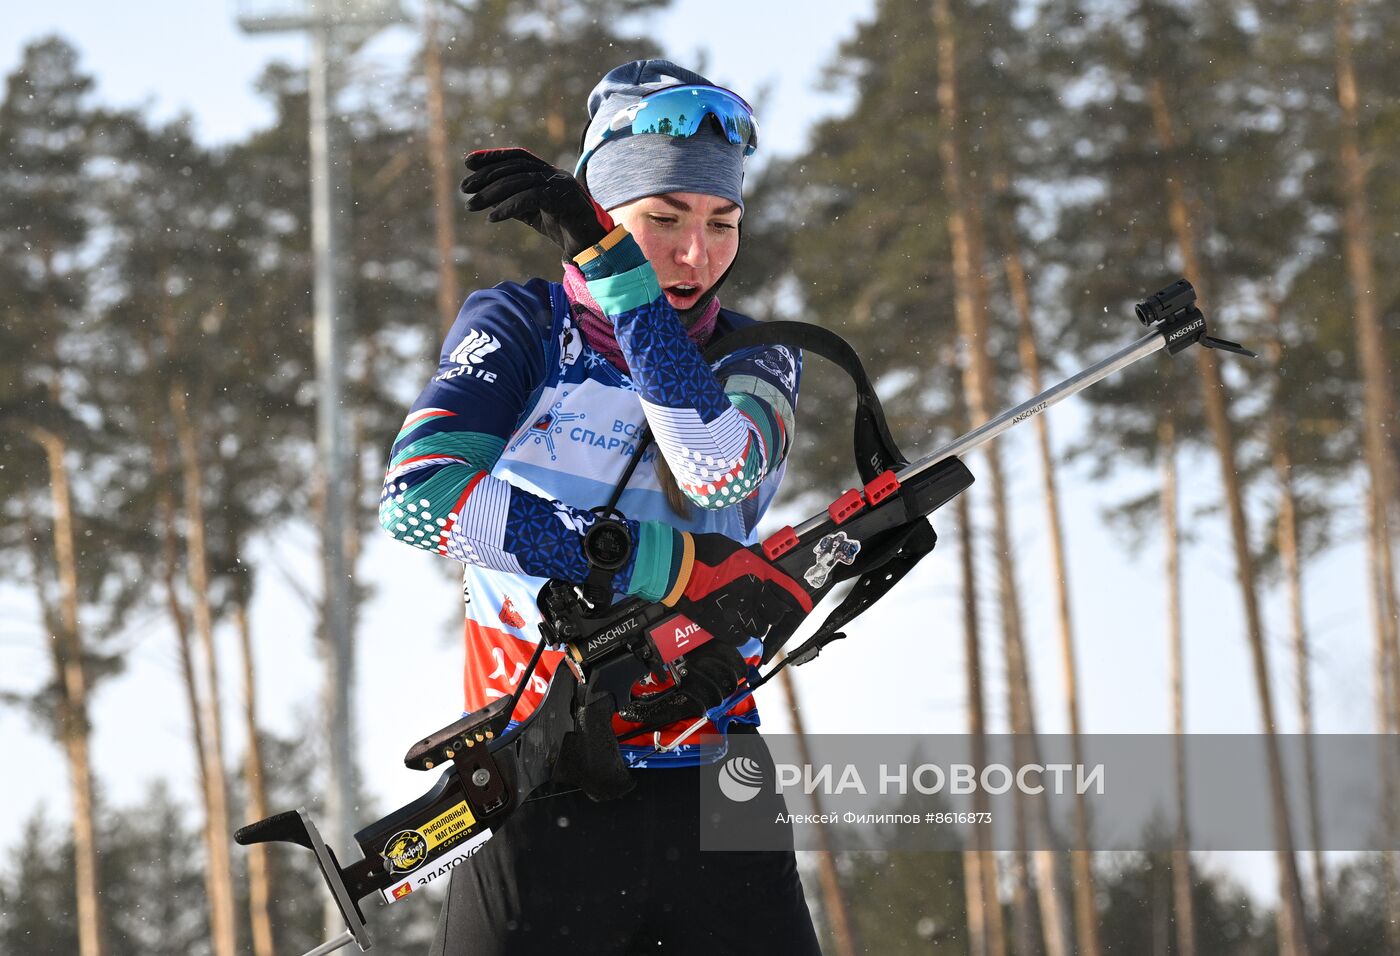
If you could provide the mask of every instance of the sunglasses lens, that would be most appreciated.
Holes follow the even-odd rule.
[[[680,86],[667,88],[622,111],[611,120],[609,126],[585,140],[583,153],[575,168],[575,176],[580,175],[592,155],[604,142],[630,135],[647,133],[689,138],[699,130],[707,117],[712,116],[730,143],[744,146],[744,156],[753,155],[758,143],[758,125],[748,104],[732,92],[714,87]]]
[[[756,127],[749,107],[734,94],[712,87],[679,87],[665,90],[644,100],[631,126],[632,133],[653,133],[682,137],[694,135],[701,127],[707,116],[713,116],[729,141],[737,145],[746,145],[750,154],[756,146]]]

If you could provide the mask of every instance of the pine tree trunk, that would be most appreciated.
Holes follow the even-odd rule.
[[[1329,922],[1324,863],[1322,857],[1322,834],[1311,707],[1310,652],[1303,606],[1303,590],[1295,489],[1292,479],[1292,458],[1286,423],[1275,401],[1269,423],[1273,469],[1279,485],[1280,500],[1276,540],[1289,597],[1289,614],[1294,660],[1299,730],[1302,740],[1308,829],[1312,848],[1310,858],[1318,928],[1325,937]],[[1267,350],[1278,383],[1281,377],[1282,346],[1280,334],[1281,316],[1277,302],[1271,302],[1269,308],[1275,333]]]
[[[1397,622],[1393,617],[1394,561],[1392,547],[1394,524],[1390,512],[1396,497],[1396,483],[1387,449],[1388,432],[1394,418],[1387,344],[1380,324],[1374,276],[1373,233],[1367,202],[1366,165],[1361,155],[1357,116],[1358,90],[1351,54],[1350,16],[1354,0],[1337,0],[1336,28],[1338,99],[1342,113],[1339,140],[1340,165],[1344,203],[1343,230],[1345,264],[1352,295],[1358,357],[1363,377],[1365,453],[1370,480],[1382,505],[1371,517],[1372,537],[1381,545],[1375,557],[1382,563],[1377,572],[1387,594],[1376,603],[1386,612],[1385,630],[1392,647],[1392,681],[1400,688],[1400,654],[1396,654]]]
[[[439,45],[439,0],[427,0],[425,7],[424,63],[428,120],[427,146],[433,178],[434,226],[437,261],[437,303],[441,327],[444,334],[451,328],[461,304],[455,265],[455,234],[454,230],[455,194],[446,125],[442,60]]]
[[[1048,956],[1070,956],[1073,951],[1071,938],[1072,930],[1070,917],[1065,911],[1060,875],[1057,868],[1057,854],[1051,850],[1041,849],[1032,852],[1031,857],[1035,869],[1037,893],[1041,919],[1041,927]],[[1033,752],[1017,759],[1020,766],[1040,762]],[[1043,821],[1037,819],[1043,833],[1049,833]]]
[[[986,905],[983,900],[984,884],[982,873],[983,854],[975,846],[961,851],[964,882],[964,904],[966,913],[968,948],[968,956],[987,956]]]
[[[993,414],[994,399],[990,363],[984,348],[986,338],[986,293],[979,294],[981,253],[980,218],[965,189],[961,170],[960,119],[956,77],[956,52],[955,29],[949,0],[934,0],[933,15],[938,51],[938,97],[941,131],[939,146],[950,209],[948,226],[952,245],[956,312],[959,329],[970,353],[963,372],[970,413],[977,421],[985,421]],[[989,445],[982,450],[988,468],[994,525],[993,529],[1009,686],[1012,699],[1012,727],[1017,737],[1018,763],[1035,762],[1033,706],[1024,649],[1002,468],[997,446]],[[1069,927],[1053,851],[1046,849],[1033,852],[1042,929],[1048,956],[1069,956]],[[1043,802],[1034,820],[1046,846],[1051,835]]]
[[[1035,930],[1034,907],[1028,853],[1022,848],[1026,842],[1024,832],[1026,827],[1024,803],[1020,801],[1015,802],[1017,817],[1016,824],[1018,833],[1017,848],[1011,853],[1012,895],[1012,931],[1015,954],[1025,953],[1036,956],[1041,952],[1038,935]]]
[[[546,76],[550,91],[545,119],[545,131],[552,150],[557,151],[567,150],[573,145],[569,141],[569,123],[562,108],[566,101],[561,82],[563,70],[551,68]],[[561,6],[560,0],[544,0],[544,10],[547,27],[547,42],[552,46],[560,42],[562,32],[560,28]]]
[[[195,431],[183,386],[177,381],[170,386],[169,400],[177,436],[185,503],[187,567],[195,631],[203,658],[205,690],[204,708],[206,800],[209,838],[208,843],[211,896],[211,940],[215,956],[234,956],[238,952],[234,886],[229,837],[232,832],[227,803],[227,784],[223,759],[218,666],[209,593],[208,559],[205,538],[202,468],[199,461]]]
[[[846,904],[825,830],[819,827],[817,831],[820,847],[816,854],[819,866],[819,879],[824,910],[831,930],[837,956],[855,956],[857,950]],[[799,706],[798,698],[790,668],[784,668],[779,673],[794,732],[797,738],[800,758],[804,765],[810,766],[812,761]],[[812,796],[814,810],[818,815],[823,812],[819,794],[814,792]]]
[[[1034,419],[1039,451],[1050,546],[1050,575],[1055,585],[1064,684],[1069,721],[1072,762],[1077,766],[1083,765],[1078,684],[1063,528],[1058,500],[1057,477],[1047,417],[1041,414]],[[1018,344],[1021,363],[1028,376],[1032,395],[1043,391],[1038,351],[1032,324],[1032,312],[1019,245],[1012,224],[1008,221],[1001,224],[1007,247],[1005,271],[1019,320]],[[1076,929],[1080,956],[1102,956],[1092,856],[1086,849],[1071,851]],[[1089,824],[1086,799],[1078,794],[1074,803],[1074,821],[1077,843],[1082,849],[1089,846]]]
[[[73,814],[72,823],[79,947],[80,956],[102,956],[107,950],[97,866],[97,844],[88,711],[88,691],[79,616],[79,585],[71,491],[65,459],[66,443],[57,434],[38,426],[30,434],[44,450],[49,470],[53,513],[54,553],[59,582],[61,632],[52,636],[50,646],[59,688],[59,730],[69,772]]]
[[[1400,771],[1400,761],[1397,761],[1396,738],[1392,732],[1377,733],[1378,756],[1377,767],[1381,778],[1382,796],[1384,803],[1383,824],[1388,845],[1395,846],[1396,833],[1400,833],[1400,801],[1397,797],[1397,775]],[[1386,908],[1386,937],[1390,951],[1400,953],[1400,874],[1397,870],[1396,861],[1397,854],[1393,851],[1381,851],[1381,857]],[[1384,728],[1390,716],[1382,710],[1388,679],[1378,671],[1375,677],[1377,705],[1377,723]]]
[[[166,594],[166,603],[176,635],[177,648],[187,705],[190,715],[191,734],[200,793],[207,799],[203,833],[207,851],[214,841],[227,837],[213,830],[207,800],[209,790],[203,709],[192,653],[189,620],[180,600],[177,572],[180,561],[175,499],[170,484],[174,477],[164,434],[158,428],[153,431],[151,443],[153,467],[157,484],[157,507],[162,545],[162,581]],[[211,907],[215,896],[217,875],[212,867],[205,867],[203,873],[206,895],[206,908]]]
[[[970,756],[974,767],[986,764],[985,729],[985,708],[981,672],[980,622],[977,603],[978,590],[974,552],[974,535],[967,495],[959,495],[955,501],[958,526],[961,530],[962,544],[960,551],[963,592],[964,646],[967,686],[968,731],[970,739]],[[975,824],[973,829],[974,849],[963,852],[967,886],[969,933],[973,953],[982,956],[1006,956],[1005,931],[997,875],[997,857],[990,847],[990,827],[984,824]],[[973,794],[973,811],[985,815],[989,810],[988,794],[979,787]],[[1031,924],[1027,905],[1025,924],[1028,928]]]
[[[1170,956],[1171,952],[1170,942],[1171,898],[1170,874],[1163,872],[1163,867],[1159,865],[1157,855],[1150,857],[1151,927],[1151,956]]]
[[[244,771],[249,801],[248,814],[251,821],[264,819],[269,815],[265,784],[265,772],[260,743],[260,734],[256,717],[256,683],[248,605],[249,593],[243,592],[235,607],[235,614],[243,666],[245,734],[247,738]],[[254,844],[248,848],[249,910],[254,956],[276,956],[270,907],[272,896],[270,870],[265,844]]]
[[[1257,584],[1235,454],[1234,441],[1225,399],[1225,388],[1214,351],[1203,348],[1195,349],[1207,417],[1215,442],[1236,559],[1236,567],[1261,714],[1271,790],[1271,807],[1280,880],[1279,935],[1283,956],[1307,956],[1311,953],[1291,833],[1281,754],[1279,749],[1262,620],[1258,604]],[[1167,190],[1170,222],[1188,275],[1196,285],[1199,304],[1204,312],[1208,298],[1201,286],[1203,274],[1196,251],[1194,232],[1180,173],[1167,178]],[[1175,148],[1175,134],[1161,78],[1153,78],[1150,92],[1154,121],[1162,148],[1169,153]]]
[[[1180,532],[1178,516],[1175,424],[1169,412],[1161,420],[1158,433],[1162,472],[1161,500],[1167,595],[1167,616],[1170,668],[1170,683],[1177,819],[1171,865],[1177,948],[1180,956],[1196,956],[1196,929],[1191,872],[1185,741],[1184,662],[1181,617]]]
[[[958,527],[962,532],[963,545],[958,549],[963,573],[963,655],[967,670],[967,729],[973,766],[981,766],[987,759],[983,738],[986,728],[981,691],[981,627],[977,606],[977,572],[972,549],[972,520],[966,494],[959,494],[958,501]],[[963,894],[967,911],[967,951],[970,956],[987,956],[991,951],[991,930],[988,924],[991,908],[1001,906],[996,897],[987,895],[987,877],[982,871],[988,860],[986,837],[987,829],[979,823],[973,823],[972,848],[963,851]]]
[[[1364,448],[1370,482],[1367,513],[1372,611],[1378,666],[1386,668],[1381,685],[1389,684],[1389,695],[1382,694],[1377,708],[1389,719],[1378,728],[1381,733],[1400,732],[1400,622],[1396,618],[1394,540],[1395,525],[1391,522],[1391,509],[1395,506],[1397,486],[1387,446],[1387,432],[1394,420],[1388,353],[1379,320],[1374,270],[1374,240],[1367,202],[1366,164],[1362,158],[1358,125],[1358,89],[1352,57],[1351,19],[1354,0],[1337,0],[1335,26],[1337,90],[1341,119],[1338,144],[1344,206],[1343,221],[1344,256],[1353,304],[1353,312],[1364,391]],[[1393,949],[1400,952],[1400,891],[1397,886],[1395,853],[1386,856],[1388,892],[1388,938]]]
[[[1376,572],[1381,563],[1377,554],[1379,547],[1374,535],[1368,535],[1368,566],[1370,581],[1370,599],[1373,624],[1373,656],[1375,663],[1373,671],[1375,722],[1377,727],[1378,764],[1385,809],[1383,822],[1390,845],[1394,845],[1395,835],[1400,832],[1400,801],[1396,794],[1400,771],[1400,755],[1397,751],[1397,729],[1400,725],[1395,711],[1400,702],[1400,689],[1395,686],[1391,661],[1393,649],[1386,638],[1383,606],[1384,588]],[[1386,899],[1386,938],[1392,952],[1400,952],[1400,872],[1397,868],[1397,854],[1393,851],[1381,851]],[[1370,513],[1379,507],[1373,487],[1367,495],[1368,523],[1374,523]]]

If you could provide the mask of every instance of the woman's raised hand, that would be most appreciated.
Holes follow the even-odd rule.
[[[609,214],[599,206],[573,176],[522,148],[476,150],[465,157],[465,165],[470,174],[461,184],[462,192],[470,195],[468,209],[474,211],[490,210],[488,221],[497,222],[509,219],[521,221],[549,239],[570,259],[602,240],[615,226]]]

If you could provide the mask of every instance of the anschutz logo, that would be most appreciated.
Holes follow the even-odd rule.
[[[1036,406],[1021,413],[1014,418],[1012,423],[1015,424],[1019,423],[1046,409],[1049,401],[1040,403]]]
[[[586,646],[586,652],[592,652],[606,646],[633,628],[637,625],[637,619],[633,618],[618,625],[589,640]]]
[[[1173,342],[1191,332],[1202,327],[1205,319],[1201,318],[1194,321],[1190,324],[1172,332],[1167,338],[1167,342]]]

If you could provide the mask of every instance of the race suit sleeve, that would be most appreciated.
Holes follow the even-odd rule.
[[[719,509],[735,505],[754,493],[765,478],[779,467],[791,443],[797,370],[796,360],[790,351],[776,346],[724,367],[723,383],[685,332],[636,241],[619,226],[600,243],[576,257],[592,295],[614,322],[615,332],[655,440],[686,496],[704,509]]]
[[[521,287],[502,286],[470,296],[444,342],[437,372],[415,401],[394,443],[380,501],[380,523],[392,536],[411,545],[470,564],[504,571],[581,582],[589,572],[582,545],[583,535],[596,519],[592,513],[534,495],[490,474],[545,375],[546,351],[531,311],[542,306]],[[648,547],[652,562],[670,562],[670,528],[632,521],[629,528],[635,542],[660,541],[660,547]],[[626,594],[636,560],[615,575],[614,589]]]

